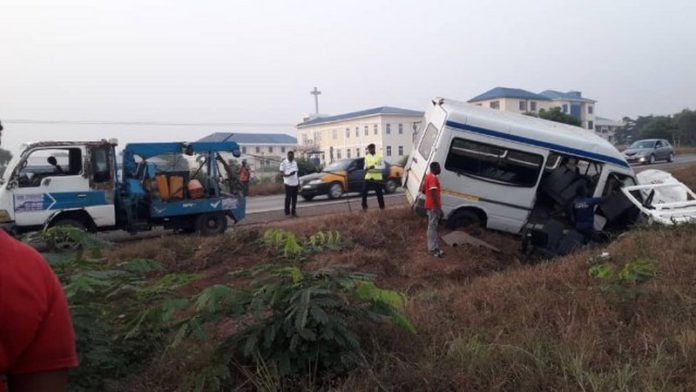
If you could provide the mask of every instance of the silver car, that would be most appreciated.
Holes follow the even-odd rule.
[[[670,162],[674,161],[674,149],[668,141],[664,139],[642,139],[644,140],[639,140],[630,145],[627,149],[623,151],[624,158],[630,163],[652,164],[659,160]]]

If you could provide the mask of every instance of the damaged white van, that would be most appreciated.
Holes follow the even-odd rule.
[[[588,130],[520,114],[504,112],[437,97],[426,111],[422,125],[414,139],[414,146],[405,169],[404,182],[405,193],[411,205],[417,207],[422,197],[421,188],[422,182],[431,162],[438,161],[443,169],[439,177],[441,183],[444,218],[448,227],[455,228],[474,224],[491,229],[520,234],[531,228],[547,227],[551,231],[572,231],[572,204],[581,187],[587,196],[603,197],[596,210],[594,223],[597,231],[623,227],[633,222],[639,213],[621,191],[622,187],[636,185],[634,171],[619,152],[609,143]]]

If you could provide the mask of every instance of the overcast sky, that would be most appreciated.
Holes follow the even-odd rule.
[[[194,140],[213,131],[253,131],[294,133],[293,125],[315,109],[309,90],[316,85],[321,90],[320,111],[329,115],[386,105],[422,110],[434,95],[466,100],[496,86],[523,88],[536,92],[546,89],[582,91],[583,95],[597,100],[597,115],[619,119],[640,114],[668,114],[696,104],[696,0],[476,1],[353,1],[175,0],[139,1],[117,0],[0,0],[0,119],[4,124],[2,147],[11,149],[28,140],[118,138],[122,141]],[[219,125],[159,126],[43,124],[15,124],[11,120],[62,120],[191,123],[227,123]]]

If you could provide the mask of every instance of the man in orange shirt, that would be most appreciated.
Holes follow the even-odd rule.
[[[439,219],[443,216],[441,198],[441,188],[439,180],[437,177],[442,171],[438,162],[432,162],[430,165],[430,171],[426,175],[423,187],[423,192],[425,195],[425,207],[427,211],[428,220],[427,239],[427,245],[429,253],[437,257],[442,257],[445,253],[439,248],[438,237],[438,227]]]
[[[77,366],[74,334],[67,303],[62,287],[58,279],[42,256],[32,248],[12,238],[0,228],[0,392],[4,392],[6,385],[10,392],[25,391],[67,391],[67,369]],[[2,376],[6,377],[7,385],[2,380]]]

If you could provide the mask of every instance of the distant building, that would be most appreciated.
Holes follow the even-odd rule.
[[[240,145],[241,151],[241,159],[246,159],[252,170],[261,171],[277,172],[279,166],[279,162],[285,157],[288,151],[297,149],[298,146],[296,138],[286,134],[243,133],[217,132],[198,140],[202,142],[214,142],[233,141]]]
[[[623,126],[625,126],[623,122],[597,116],[595,126],[595,133],[601,137],[612,143],[616,143],[616,131]]]
[[[328,163],[342,159],[364,156],[367,145],[374,143],[377,149],[387,161],[397,163],[410,152],[414,132],[422,120],[424,112],[385,106],[338,115],[309,118],[297,125],[298,137],[301,148],[312,152],[320,158],[322,163]]]
[[[539,110],[544,109],[548,110],[554,107],[559,107],[563,113],[569,114],[581,121],[581,127],[594,131],[596,119],[595,114],[597,101],[582,96],[581,92],[577,91],[561,92],[553,90],[546,90],[538,94],[522,89],[496,87],[467,101],[477,105],[510,112],[538,114]]]

